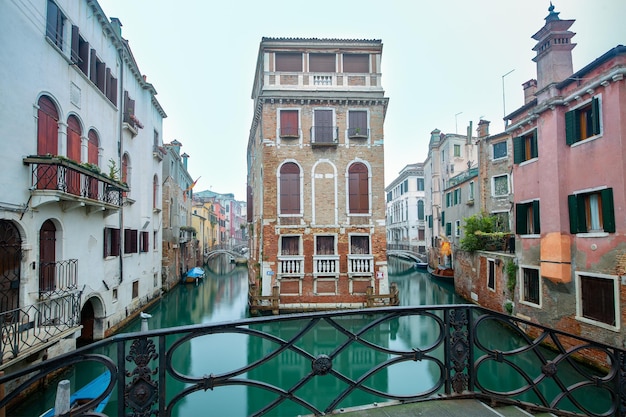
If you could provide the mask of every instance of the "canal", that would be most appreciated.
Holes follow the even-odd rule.
[[[150,329],[165,328],[194,324],[227,322],[248,317],[247,304],[247,267],[236,267],[224,259],[207,267],[207,278],[198,285],[182,284],[163,296],[162,300],[147,311],[152,317],[148,321]],[[268,354],[276,347],[266,340],[242,334],[225,333],[198,337],[180,346],[172,358],[172,364],[179,373],[187,375],[217,375],[241,368]],[[174,406],[172,416],[206,415],[224,417],[242,417],[252,414],[268,404],[268,391],[238,385],[221,387],[213,391],[198,391],[185,397]],[[426,271],[413,269],[407,262],[396,258],[389,258],[390,280],[398,284],[401,306],[416,306],[465,303],[455,292],[452,284],[433,280]],[[440,374],[439,368],[430,361],[410,361],[387,367],[384,372],[376,373],[366,380],[364,385],[374,390],[401,396],[424,392],[436,384]],[[410,351],[416,347],[426,346],[438,337],[439,327],[426,317],[403,317],[364,336],[372,344],[397,351]],[[310,362],[297,355],[279,357],[248,373],[246,378],[262,380],[277,386],[293,386],[311,366]],[[356,380],[375,365],[388,359],[387,354],[361,346],[349,349],[333,361],[333,369],[339,369],[348,378]],[[315,406],[322,410],[347,386],[337,379],[322,377],[297,389],[302,398],[314,398]],[[346,338],[329,325],[322,323],[298,342],[304,350],[317,354],[328,353]],[[28,402],[7,414],[14,416],[36,416],[54,405],[54,386],[31,395]],[[493,364],[482,368],[488,388],[502,388],[503,383],[512,389],[521,382],[516,374]],[[80,363],[60,378],[71,380],[72,392],[98,375],[102,371]],[[491,347],[504,351],[516,349],[521,339],[510,336],[500,325],[488,329]],[[259,330],[288,340],[300,330],[303,324],[297,321],[265,323]],[[358,389],[340,403],[342,408],[385,400]],[[305,408],[289,403],[269,411],[268,416],[295,416],[309,413]],[[372,318],[365,314],[347,319],[340,324],[351,331],[357,331],[369,323]],[[168,380],[166,398],[168,402],[187,387],[183,382]],[[110,416],[116,415],[117,400],[115,390],[104,412]],[[141,331],[141,320],[137,319],[124,328],[123,332]],[[521,357],[520,367],[530,366],[535,359]],[[115,358],[115,352],[100,351],[105,355]],[[531,401],[537,398],[523,398]]]
[[[198,285],[182,283],[163,296],[162,300],[147,311],[152,316],[148,321],[150,329],[165,328],[193,324],[226,322],[248,317],[248,306],[247,267],[235,266],[224,259],[218,259],[206,267],[207,278]],[[177,366],[188,374],[198,375],[224,372],[243,366],[253,352],[263,352],[268,346],[251,346],[245,335],[223,334],[219,343],[208,342],[201,337],[193,340],[177,360]],[[429,277],[427,272],[414,269],[405,261],[391,257],[389,261],[390,280],[398,284],[401,306],[408,306],[462,303],[462,299],[456,295],[452,284],[438,282]],[[247,416],[250,412],[250,405],[259,403],[263,398],[255,398],[253,391],[240,386],[222,390],[218,401],[211,400],[211,415],[226,417]],[[426,375],[430,370],[418,366],[392,367],[384,377],[373,380],[375,387],[382,391],[403,392],[403,383],[407,378],[429,380],[433,378]],[[27,402],[10,413],[15,416],[35,416],[54,405],[55,391],[52,387],[34,394]],[[429,337],[422,332],[412,335],[409,328],[401,324],[386,335],[379,335],[389,340],[375,342],[394,348],[405,347],[409,349],[415,343],[410,339]],[[205,395],[201,392],[190,395],[178,405],[173,415],[181,416],[206,415],[207,407]],[[72,388],[81,386],[97,375],[100,371],[76,367],[61,377],[71,381]],[[323,338],[324,329],[316,331],[317,337],[305,339],[310,344],[323,346],[325,341],[313,339]],[[105,411],[106,415],[115,415],[117,401],[114,393]],[[122,332],[141,331],[141,319],[135,319]],[[277,380],[285,378],[297,378],[288,369],[280,375],[275,368]],[[322,390],[334,397],[341,387],[328,386]],[[278,334],[290,333],[293,329],[263,329]],[[355,404],[372,399],[357,397],[348,402]],[[368,367],[369,363],[362,363],[360,367]],[[320,389],[312,385],[309,389]],[[114,352],[100,352],[106,355]],[[423,375],[416,376],[416,371]],[[257,392],[262,397],[264,392]]]

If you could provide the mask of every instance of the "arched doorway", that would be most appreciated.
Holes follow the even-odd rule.
[[[84,346],[93,342],[104,338],[104,318],[106,315],[102,301],[97,295],[93,294],[86,301],[81,310],[80,323],[82,326],[81,334],[76,342],[78,348],[79,347]]]
[[[19,295],[21,268],[22,251],[21,246],[22,240],[19,232],[17,228],[12,222],[4,220],[0,220],[0,313],[2,313],[13,310],[19,307]]]

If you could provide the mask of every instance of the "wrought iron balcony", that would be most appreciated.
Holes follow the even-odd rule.
[[[38,386],[45,378],[69,366],[108,369],[114,377],[100,395],[74,411],[73,415],[80,415],[113,392],[114,416],[172,415],[182,403],[198,398],[206,405],[236,388],[265,392],[262,401],[248,402],[244,415],[335,415],[349,402],[360,407],[373,404],[412,402],[434,398],[438,400],[472,398],[567,416],[625,416],[626,350],[550,329],[538,324],[471,305],[442,305],[418,307],[393,307],[300,314],[256,318],[132,333],[122,333],[67,354],[0,376],[0,384],[6,388],[6,395],[0,399],[0,409],[15,399],[29,386]],[[179,358],[189,356],[191,343],[218,344],[236,337],[245,337],[247,348],[244,363],[218,357],[208,358],[200,373],[191,373],[187,362]],[[376,385],[377,380],[387,380],[400,373],[411,374],[417,367],[430,369],[428,378],[415,378],[411,384],[399,386],[397,381]],[[323,347],[305,342],[316,334],[323,334]],[[593,358],[602,365],[594,368],[584,365]],[[210,407],[205,414],[209,416],[218,415]],[[420,337],[405,337],[414,332]],[[389,343],[401,339],[403,343]]]
[[[338,128],[335,126],[312,126],[310,130],[311,144],[313,146],[337,146],[338,142]]]
[[[81,291],[64,292],[59,297],[47,299],[38,303],[0,313],[0,326],[2,337],[0,341],[0,363],[4,366],[20,356],[30,355],[50,345],[50,343],[68,336],[77,331],[80,325]]]
[[[61,202],[65,211],[81,207],[86,207],[91,211],[118,211],[123,201],[123,192],[129,192],[128,186],[112,179],[98,172],[93,171],[82,165],[62,157],[54,156],[29,156],[23,159],[23,163],[31,167],[31,193],[33,197],[31,204],[34,208],[47,203]]]
[[[70,259],[53,262],[40,262],[39,267],[39,290],[40,298],[57,296],[77,289],[78,259]]]
[[[347,129],[348,138],[353,139],[367,139],[369,136],[369,129],[365,128],[356,127],[352,127]]]

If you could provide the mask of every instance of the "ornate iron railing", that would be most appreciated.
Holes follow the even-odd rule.
[[[117,397],[115,415],[170,416],[178,405],[191,399],[209,402],[235,386],[264,392],[261,399],[246,405],[251,416],[312,414],[325,415],[344,407],[352,395],[360,395],[361,403],[390,401],[405,402],[460,396],[513,404],[533,410],[568,416],[626,416],[626,362],[623,350],[557,331],[510,316],[495,313],[473,305],[443,305],[418,307],[399,307],[254,318],[225,323],[197,325],[117,335],[76,351],[1,377],[0,383],[8,387],[11,382],[19,381],[0,402],[1,409],[28,387],[58,369],[87,361],[98,362],[116,376],[98,398],[80,407],[73,415],[80,415],[111,392]],[[199,337],[208,347],[224,334],[258,340],[263,349],[248,349],[247,362],[238,367],[223,369],[224,358],[216,357],[200,375],[191,374],[180,355],[189,355],[190,343]],[[389,392],[392,386],[387,379],[391,368],[418,366],[427,367],[433,378],[410,378],[401,385],[406,392]],[[408,330],[417,336],[405,340],[405,345],[391,342]],[[318,394],[329,386],[334,387],[329,398]],[[318,343],[304,343],[308,339],[324,335]],[[95,353],[105,348],[111,352],[110,357]],[[501,378],[501,368],[508,368],[507,378]],[[593,368],[582,364],[593,360],[598,367]],[[383,387],[372,384],[373,380],[384,381]],[[279,376],[282,368],[288,373],[289,378]],[[307,384],[315,390],[301,390]],[[205,415],[210,416],[212,408],[208,407]]]
[[[73,291],[77,289],[78,264],[78,259],[71,259],[53,262],[39,262],[39,289],[40,297],[47,296],[51,296],[65,293],[69,291]]]
[[[88,205],[92,201],[118,207],[122,205],[122,192],[129,192],[128,187],[101,174],[90,170],[75,162],[60,156],[31,156],[24,158],[23,163],[31,166],[32,180],[32,192],[36,193],[48,191],[55,191],[64,193],[75,198],[82,198],[84,203]]]
[[[75,291],[66,293],[62,296],[45,300],[38,303],[0,313],[0,330],[1,334],[0,345],[0,363],[4,364],[16,358],[22,354],[32,353],[31,349],[43,344],[51,342],[56,338],[64,337],[77,330],[80,323],[81,292]]]

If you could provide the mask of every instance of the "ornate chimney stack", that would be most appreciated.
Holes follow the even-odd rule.
[[[572,56],[571,51],[577,45],[570,40],[576,34],[568,30],[576,20],[562,20],[558,17],[559,13],[554,11],[554,6],[550,2],[549,12],[544,27],[531,37],[537,41],[536,45],[533,49],[537,54],[533,59],[537,65],[537,90],[540,91],[548,85],[562,81],[569,77],[573,72]]]

